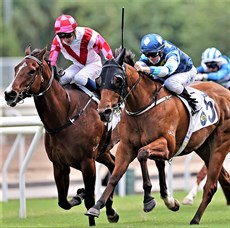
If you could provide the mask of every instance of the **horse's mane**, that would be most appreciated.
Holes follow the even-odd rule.
[[[124,57],[124,62],[134,67],[135,63],[135,54],[133,54],[131,50],[126,49],[125,58]],[[122,48],[120,47],[118,48],[116,48],[114,52],[114,56],[115,58],[119,55],[122,50]]]

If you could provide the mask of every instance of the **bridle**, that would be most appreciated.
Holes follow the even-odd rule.
[[[127,90],[128,88],[127,80],[126,69],[126,65],[125,63],[121,66],[118,64],[109,64],[103,65],[102,69],[107,68],[115,68],[121,70],[122,74],[118,73],[117,72],[116,77],[119,77],[122,81],[122,82],[118,89],[111,89],[110,87],[110,90],[112,90],[118,94],[119,96],[119,100],[117,106],[113,108],[116,109],[120,109],[121,105],[122,107],[124,103],[125,104],[128,97],[136,87],[137,85],[140,81],[140,74],[139,77],[132,87],[131,87],[129,91]],[[106,88],[105,86],[104,88]]]
[[[34,75],[33,79],[21,93],[22,94],[24,94],[24,97],[29,97],[33,96],[36,97],[43,96],[50,88],[54,79],[54,70],[52,66],[51,67],[51,72],[52,72],[47,88],[43,91],[38,94],[33,94],[28,92],[35,81],[36,77],[37,79],[38,74]],[[25,59],[31,59],[37,62],[39,66],[39,71],[42,78],[41,81],[42,84],[44,82],[44,78],[42,76],[42,69],[43,65],[42,61],[41,61],[37,58],[36,57],[31,55],[28,55],[23,58]]]
[[[140,81],[140,77],[143,75],[145,75],[151,79],[154,83],[155,87],[155,91],[153,95],[153,97],[150,103],[144,108],[135,112],[131,112],[126,109],[125,110],[126,114],[130,116],[137,116],[142,114],[146,112],[152,108],[165,101],[170,99],[173,96],[171,95],[165,96],[159,99],[158,98],[160,92],[163,87],[164,89],[164,85],[162,85],[158,87],[157,84],[157,80],[153,79],[152,76],[149,76],[149,73],[143,72],[138,72],[139,76],[139,79],[138,83]],[[134,86],[136,84],[135,82]]]
[[[120,91],[122,91],[120,93],[116,92],[119,94],[120,98],[120,99],[118,102],[117,106],[113,107],[115,110],[119,108],[124,104],[127,102],[127,98],[128,98],[139,83],[142,75],[147,75],[148,77],[148,73],[142,72],[138,72],[139,77],[138,78],[134,83],[128,92],[128,89],[127,91],[128,86],[127,82],[126,65],[127,64],[123,64],[122,66],[114,64],[107,64],[102,67],[104,68],[109,67],[120,68],[118,69],[122,70],[122,74],[118,74],[119,76],[122,80]],[[160,90],[165,86],[161,85],[158,89],[156,82],[156,80],[152,79],[154,83],[156,88],[154,93],[152,101],[144,108],[135,112],[132,112],[128,111],[125,107],[125,111],[127,115],[131,116],[135,116],[140,115],[144,113],[150,109],[167,100],[171,98],[173,96],[171,95],[162,97],[162,98],[158,100],[158,96],[160,92]]]

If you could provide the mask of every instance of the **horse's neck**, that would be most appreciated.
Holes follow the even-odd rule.
[[[141,110],[147,106],[152,102],[154,93],[155,93],[158,88],[157,83],[155,83],[150,79],[146,77],[148,76],[139,75],[137,71],[133,68],[132,67],[128,67],[126,71],[127,77],[127,81],[129,89],[129,96],[127,97],[127,101],[126,105],[129,111],[136,111]],[[135,84],[135,89],[134,87]]]
[[[51,129],[58,126],[62,125],[66,120],[70,110],[67,109],[71,108],[69,106],[69,102],[67,94],[65,90],[62,86],[60,86],[56,80],[54,80],[49,90],[45,92],[42,96],[34,97],[34,100],[37,111],[39,116],[40,116],[41,120],[46,128]],[[48,88],[46,87],[46,83],[45,82],[44,87],[44,88]]]

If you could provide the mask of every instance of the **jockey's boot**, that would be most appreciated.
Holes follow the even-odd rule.
[[[92,92],[95,92],[97,88],[96,83],[96,82],[89,78],[88,79],[88,80],[85,86],[86,88]]]
[[[200,111],[202,107],[194,96],[193,98],[191,93],[190,95],[189,92],[184,88],[183,92],[179,95],[181,96],[187,100],[192,110],[192,115],[193,115],[199,111]]]
[[[88,79],[88,80],[85,86],[85,87],[96,95],[99,100],[100,100],[100,91],[98,87],[97,86],[96,82],[89,78]]]

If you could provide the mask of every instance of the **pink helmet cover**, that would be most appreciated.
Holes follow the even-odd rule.
[[[58,17],[55,22],[54,29],[55,27],[55,31],[56,35],[58,33],[69,33],[73,32],[76,28],[78,24],[77,23],[73,17],[69,15],[62,15]]]

